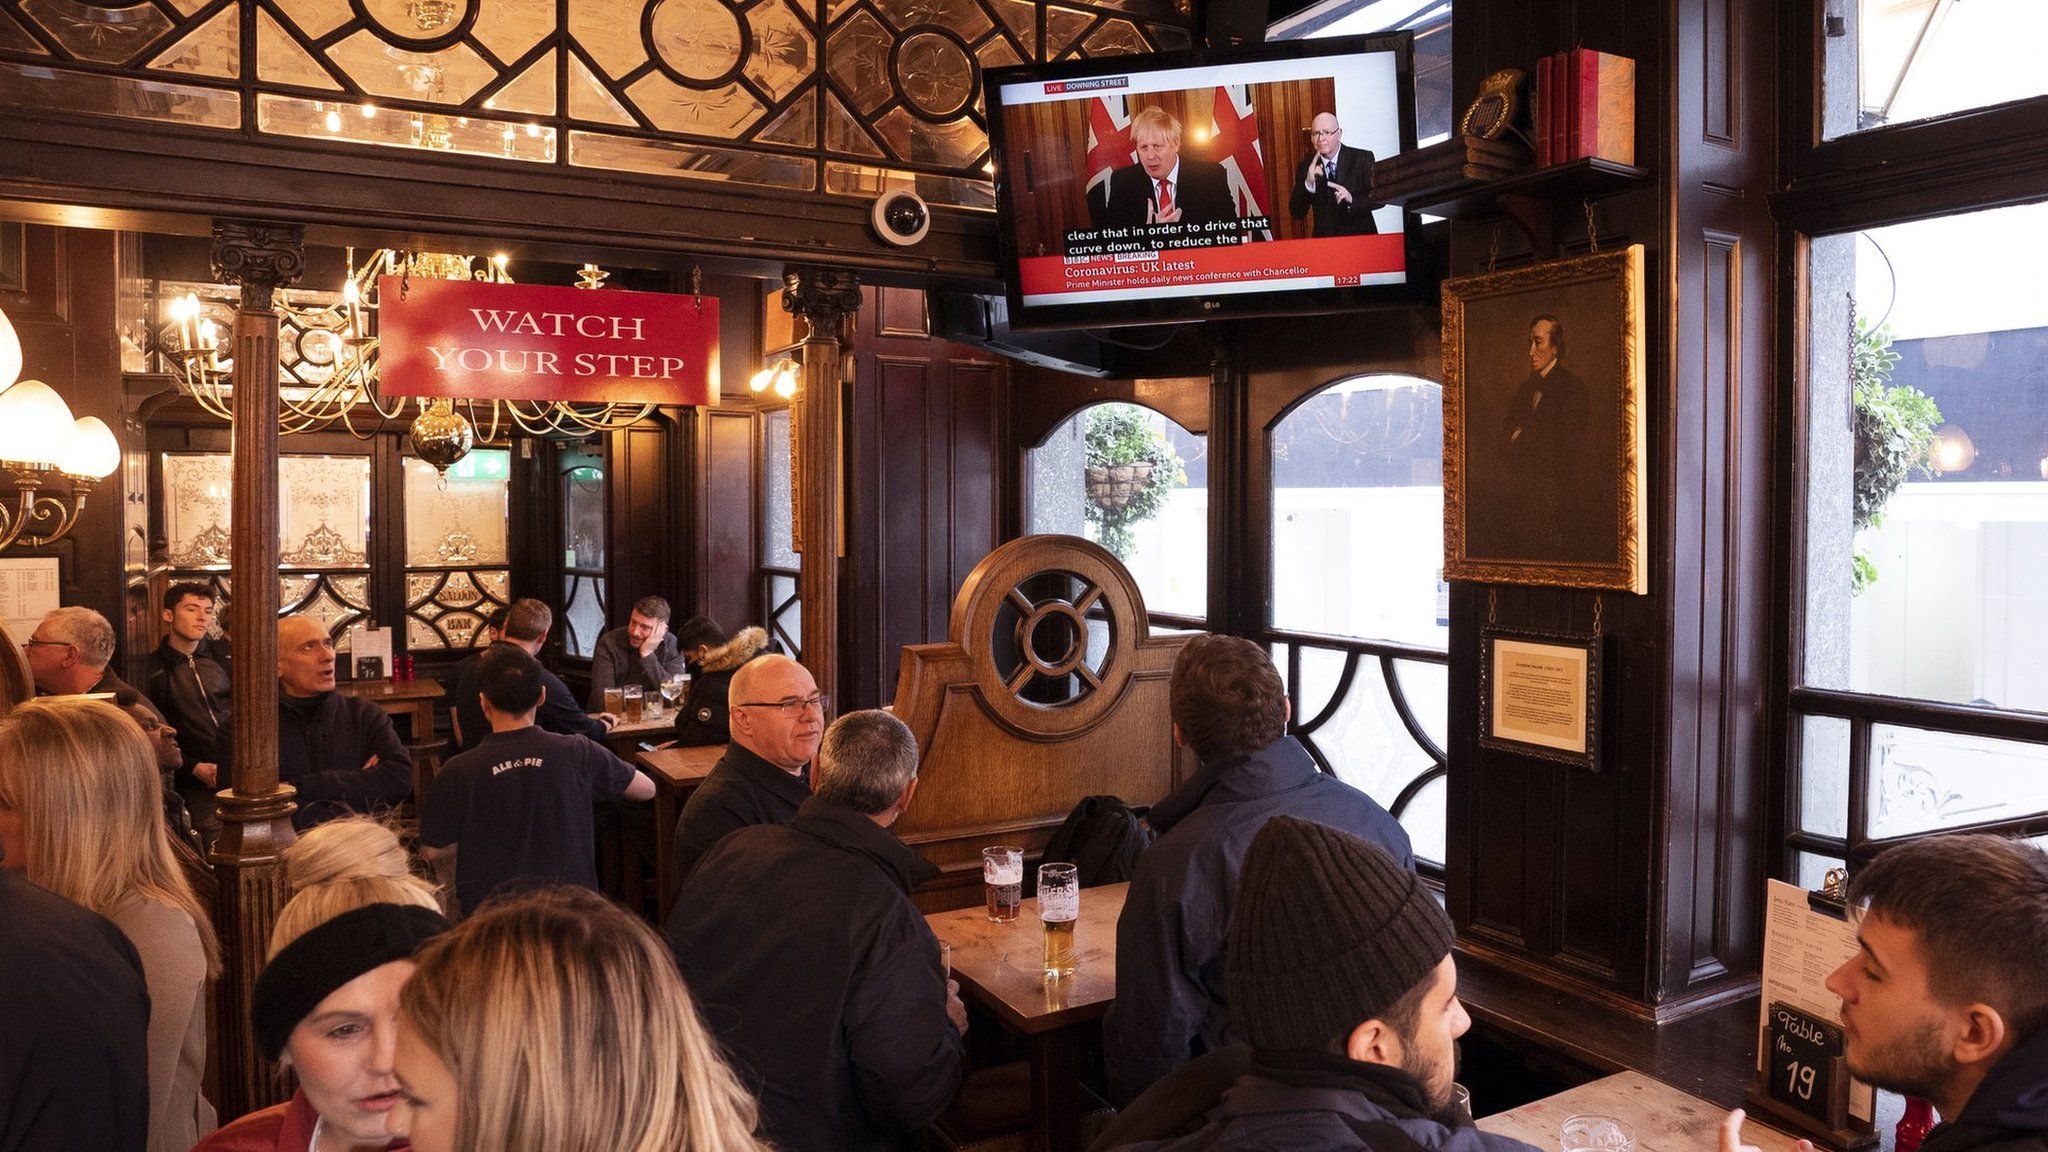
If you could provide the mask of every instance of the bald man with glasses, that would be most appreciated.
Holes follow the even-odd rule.
[[[1342,145],[1342,129],[1335,114],[1326,112],[1314,116],[1310,130],[1311,153],[1298,164],[1289,200],[1289,215],[1297,221],[1314,211],[1313,236],[1317,238],[1378,233],[1371,211],[1379,205],[1370,201],[1374,157],[1371,151]]]
[[[733,675],[729,697],[731,740],[727,751],[686,803],[675,832],[676,876],[685,880],[703,854],[730,833],[742,827],[764,824],[787,825],[810,794],[809,765],[818,750],[830,704],[804,666],[786,656],[770,653],[746,663]]]

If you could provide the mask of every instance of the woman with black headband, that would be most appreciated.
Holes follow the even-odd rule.
[[[398,1097],[392,1062],[400,990],[415,968],[412,957],[420,946],[449,927],[422,884],[412,876],[375,874],[365,862],[301,890],[280,914],[271,956],[253,991],[252,1018],[258,1046],[266,1056],[294,1069],[300,1087],[289,1102],[245,1116],[201,1143],[192,1152],[373,1152],[406,1148],[391,1122]],[[367,822],[349,821],[327,837],[325,827],[309,832],[288,854],[288,874],[298,875],[313,849],[344,849],[353,856],[361,851],[356,841],[390,837],[390,832]]]

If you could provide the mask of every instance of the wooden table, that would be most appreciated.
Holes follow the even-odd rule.
[[[1036,899],[1024,901],[1019,919],[1003,924],[990,922],[983,906],[932,914],[926,919],[941,942],[952,945],[953,975],[960,983],[962,997],[1026,1040],[1030,1069],[1030,1149],[1034,1152],[1061,1152],[1081,1148],[1080,1127],[1085,1091],[1080,1084],[1082,1041],[1114,999],[1116,926],[1129,885],[1117,884],[1082,890],[1081,915],[1076,928],[1077,971],[1073,977],[1052,981],[1043,975],[1043,933]]]
[[[1559,1147],[1560,1124],[1571,1115],[1591,1113],[1614,1117],[1634,1126],[1637,1141],[1634,1152],[1716,1152],[1720,1126],[1728,1111],[1638,1072],[1621,1072],[1506,1112],[1479,1119],[1476,1124],[1483,1130],[1524,1141],[1548,1152]],[[1742,1129],[1742,1143],[1758,1146],[1764,1152],[1788,1152],[1798,1139],[1748,1118]]]
[[[643,741],[654,743],[664,742],[672,737],[676,715],[674,710],[667,710],[659,717],[632,722],[621,721],[606,734],[605,742],[612,751],[623,758],[630,757],[639,750],[638,745]]]
[[[726,744],[639,751],[633,758],[635,763],[649,775],[656,785],[654,831],[658,893],[661,903],[669,900],[679,885],[680,877],[676,875],[674,839],[678,818],[683,804],[727,751]]]
[[[343,695],[374,702],[395,719],[405,719],[408,724],[408,742],[425,743],[434,739],[434,705],[444,694],[441,684],[431,678],[403,681],[351,681],[339,683],[338,688]]]

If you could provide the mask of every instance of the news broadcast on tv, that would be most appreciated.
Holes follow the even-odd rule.
[[[1361,50],[1338,54],[1160,68],[1134,60],[1129,71],[994,83],[1000,119],[1001,179],[1016,262],[1014,294],[1024,309],[1119,301],[1403,284],[1407,274],[1403,211],[1371,201],[1371,164],[1402,149],[1401,55],[1395,50]]]

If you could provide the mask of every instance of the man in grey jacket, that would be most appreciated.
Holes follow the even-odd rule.
[[[672,607],[660,596],[647,596],[634,603],[626,626],[603,632],[593,649],[588,712],[597,713],[609,710],[602,707],[605,689],[638,684],[646,693],[658,693],[662,681],[685,672],[685,655],[669,627]]]

